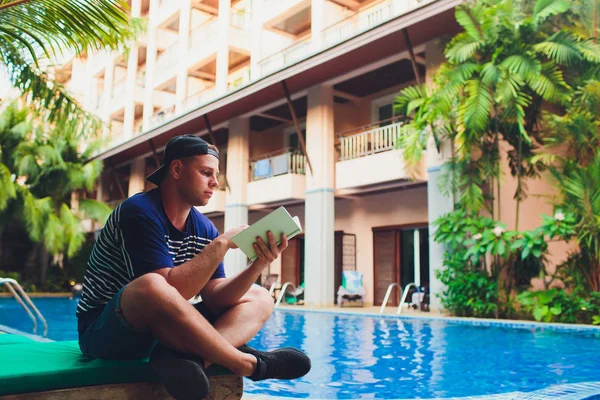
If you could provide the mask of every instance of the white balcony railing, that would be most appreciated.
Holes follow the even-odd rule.
[[[251,14],[245,10],[233,10],[232,8],[230,18],[230,26],[241,30],[245,30],[250,28],[251,24]]]
[[[207,103],[215,97],[217,93],[214,89],[214,85],[213,85],[187,98],[184,103],[184,107],[185,111],[197,108],[201,105]]]
[[[189,48],[191,49],[197,46],[205,46],[211,42],[209,41],[216,38],[218,34],[218,29],[216,17],[210,19],[201,25],[194,29],[191,33],[189,44]]]
[[[405,122],[398,122],[393,124],[381,127],[374,128],[360,133],[340,138],[340,161],[343,161],[387,151],[394,149],[399,138],[405,134],[406,130],[403,126]]]
[[[251,69],[248,67],[239,72],[234,73],[233,76],[228,79],[228,90],[232,90],[241,86],[251,81]]]
[[[284,66],[289,65],[297,61],[304,59],[310,52],[311,38],[307,38],[295,43],[291,46],[264,59],[259,64],[263,76],[269,73],[284,67]]]
[[[150,118],[149,122],[150,128],[153,128],[168,120],[172,119],[175,115],[175,108],[176,107],[172,106],[163,109],[159,111]]]
[[[177,53],[179,49],[179,43],[180,42],[176,41],[170,45],[158,58],[156,62],[156,71],[164,72],[169,70],[171,68],[176,65],[177,59]]]
[[[251,162],[251,181],[256,181],[280,175],[289,174],[299,174],[304,175],[305,171],[306,157],[298,152],[286,150],[285,152]]]

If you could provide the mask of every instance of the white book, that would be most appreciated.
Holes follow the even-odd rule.
[[[292,217],[285,208],[282,206],[275,210],[233,237],[232,240],[244,253],[251,261],[256,260],[257,256],[253,246],[258,236],[262,238],[267,246],[269,244],[267,236],[268,231],[272,232],[278,246],[281,242],[281,233],[285,234],[288,239],[290,239],[302,232],[301,224],[297,216]]]

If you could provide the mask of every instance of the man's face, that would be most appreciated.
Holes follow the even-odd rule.
[[[206,205],[219,185],[218,179],[219,169],[219,160],[215,157],[211,155],[199,155],[187,158],[182,163],[180,176],[177,182],[180,193],[184,199],[194,206],[202,206]]]

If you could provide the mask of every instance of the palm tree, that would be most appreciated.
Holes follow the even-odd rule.
[[[579,0],[573,3],[565,0],[478,0],[457,8],[456,19],[465,30],[453,38],[445,48],[446,61],[435,76],[435,88],[413,87],[403,90],[395,101],[397,110],[411,117],[412,133],[401,141],[408,162],[416,162],[421,156],[429,134],[437,141],[450,140],[453,146],[454,156],[446,167],[451,173],[444,177],[448,192],[459,193],[461,205],[471,212],[478,212],[485,204],[483,185],[500,186],[500,141],[508,143],[508,166],[512,175],[517,178],[517,189],[514,196],[517,205],[516,228],[518,229],[519,205],[526,195],[526,178],[537,177],[545,166],[542,159],[534,157],[536,151],[546,144],[552,133],[542,128],[542,119],[561,115],[581,86],[600,78],[600,47],[583,20],[592,0]],[[494,216],[500,216],[500,206],[493,210],[493,201],[490,210]]]
[[[64,54],[82,55],[88,52],[103,50],[115,50],[121,48],[133,38],[141,28],[140,22],[129,18],[127,1],[120,0],[0,0],[0,65],[7,70],[10,81],[29,101],[34,110],[49,123],[70,124],[72,130],[83,134],[98,132],[102,125],[100,120],[84,111],[74,98],[70,95],[44,71],[42,63],[51,64],[53,59]]]
[[[74,210],[71,193],[91,193],[102,168],[101,162],[97,161],[88,162],[91,154],[98,145],[98,141],[88,141],[84,150],[80,150],[81,144],[77,134],[63,127],[59,129],[51,125],[39,123],[29,108],[11,104],[0,116],[0,234],[8,224],[17,220],[35,245],[30,258],[31,263],[39,260],[40,270],[40,282],[44,282],[50,255],[57,258],[74,256],[86,239],[81,222],[82,218],[91,218],[103,224],[112,209],[103,203],[90,199],[81,199],[78,203],[78,210]]]

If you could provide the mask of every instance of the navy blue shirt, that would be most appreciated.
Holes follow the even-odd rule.
[[[83,290],[76,314],[82,320],[88,321],[99,314],[116,293],[134,279],[157,269],[174,267],[182,264],[191,259],[200,252],[220,234],[212,222],[194,208],[191,209],[183,232],[175,228],[166,215],[158,188],[145,193],[139,193],[126,200],[112,212],[97,238],[91,253],[83,283]],[[210,279],[225,278],[222,261]]]

